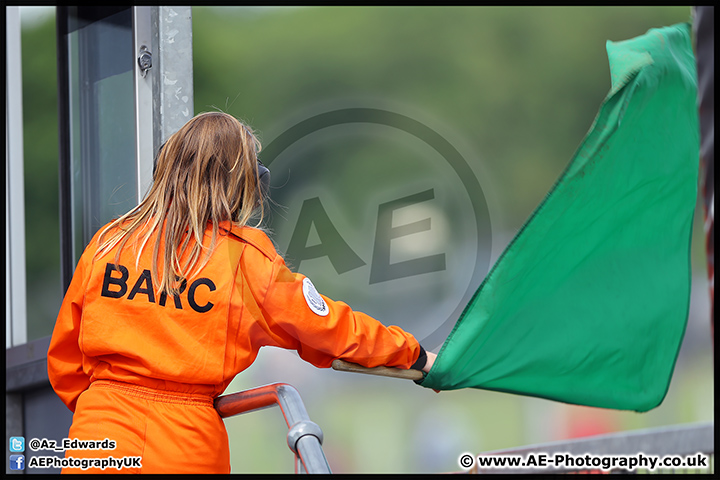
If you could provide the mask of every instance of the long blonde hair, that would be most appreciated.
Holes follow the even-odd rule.
[[[167,140],[157,156],[153,183],[145,198],[138,206],[109,224],[98,237],[98,254],[103,255],[119,245],[115,258],[115,264],[119,262],[120,253],[134,232],[143,230],[137,241],[137,266],[140,256],[148,241],[154,236],[152,271],[152,283],[168,294],[177,294],[180,287],[180,280],[189,278],[194,271],[198,271],[207,263],[217,240],[219,222],[230,221],[239,226],[247,225],[255,216],[259,227],[264,215],[264,193],[260,187],[257,156],[262,146],[250,128],[232,116],[221,112],[210,112],[196,115]],[[208,221],[212,223],[212,235],[209,248],[202,245]],[[158,275],[160,259],[162,262],[162,274]],[[204,258],[200,259],[202,250],[206,250]]]

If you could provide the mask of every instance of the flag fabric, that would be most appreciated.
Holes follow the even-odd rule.
[[[691,285],[690,242],[697,191],[699,142],[696,69],[689,22],[651,30],[641,36],[621,42],[607,42],[612,88],[603,102],[591,128],[564,172],[495,264],[466,307],[443,346],[431,370],[418,384],[437,390],[477,388],[545,398],[568,403],[625,410],[646,411],[658,406],[666,395],[687,322]]]

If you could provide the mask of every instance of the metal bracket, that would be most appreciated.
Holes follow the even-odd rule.
[[[152,66],[152,54],[147,47],[144,45],[140,47],[138,59],[138,64],[140,68],[141,75],[143,78],[146,76],[147,72]]]
[[[290,429],[287,435],[287,442],[290,449],[297,455],[297,442],[303,437],[307,435],[311,435],[317,438],[322,445],[323,439],[323,433],[320,427],[315,423],[309,420],[306,420],[295,423]]]

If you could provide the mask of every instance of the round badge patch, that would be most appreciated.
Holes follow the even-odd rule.
[[[309,278],[305,277],[303,280],[303,294],[310,309],[319,316],[324,316],[328,315],[329,311],[328,307],[321,295],[318,292]]]

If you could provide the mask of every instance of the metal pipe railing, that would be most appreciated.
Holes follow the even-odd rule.
[[[240,414],[267,408],[277,404],[280,408],[289,429],[287,437],[288,445],[295,455],[296,459],[295,465],[296,473],[332,473],[322,449],[323,433],[319,426],[310,420],[298,391],[290,385],[282,383],[275,383],[219,397],[215,401],[215,408],[223,419]]]

